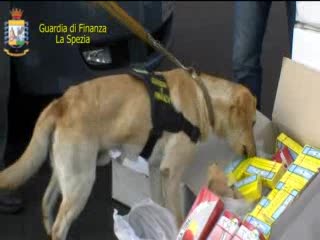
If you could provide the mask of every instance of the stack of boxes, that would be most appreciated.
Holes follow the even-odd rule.
[[[176,240],[194,240],[199,239],[204,240],[209,234],[211,230],[212,230],[224,208],[224,205],[220,198],[215,195],[207,188],[203,187],[200,191],[197,197],[192,206],[190,211],[179,232]]]
[[[294,202],[317,174],[320,167],[320,150],[314,148],[308,145],[303,147],[284,134],[283,133],[278,136],[275,149],[276,153],[272,160],[255,157],[246,159],[242,158],[234,161],[225,169],[229,182],[229,186],[232,186],[240,192],[246,200],[257,203],[253,210],[246,214],[246,216],[242,219],[226,209],[224,210],[224,203],[207,188],[202,188],[196,200],[193,205],[187,218],[179,233],[178,239],[187,240],[268,240],[271,234],[273,225],[292,202]],[[268,189],[268,193],[264,195],[264,188]]]
[[[262,180],[262,185],[269,188],[270,192],[265,196],[261,196],[261,188],[258,184],[254,185],[245,179],[233,184],[247,200],[260,199],[260,201],[252,211],[247,214],[245,221],[253,225],[263,234],[265,239],[269,239],[273,223],[276,221],[287,208],[302,192],[317,174],[320,167],[320,150],[311,147],[307,145],[304,148],[283,133],[278,136],[276,146],[276,153],[273,161],[256,157],[240,161],[239,165],[246,163],[243,174],[239,173],[237,169],[233,170],[240,176],[251,176],[252,179],[259,179],[252,176],[260,176]],[[245,189],[243,182],[248,183],[251,187],[251,193]],[[227,174],[232,175],[227,168]]]

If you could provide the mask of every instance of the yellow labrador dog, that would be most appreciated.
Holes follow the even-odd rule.
[[[44,225],[47,232],[54,240],[65,240],[72,222],[77,218],[85,206],[95,180],[96,166],[109,163],[108,151],[118,147],[125,153],[138,155],[146,143],[152,124],[149,95],[143,83],[130,75],[121,74],[98,78],[69,88],[61,98],[55,100],[44,109],[36,123],[31,141],[22,156],[11,166],[0,173],[0,189],[14,189],[20,186],[36,173],[45,160],[49,152],[53,170],[51,179],[44,195],[42,204]],[[185,117],[200,129],[201,141],[205,141],[210,131],[219,136],[226,138],[236,153],[242,154],[255,155],[255,148],[253,130],[253,124],[255,120],[256,100],[245,87],[201,72],[201,80],[208,91],[211,104],[206,103],[203,90],[195,83],[190,74],[181,69],[175,69],[161,73],[167,78],[172,102],[176,110],[182,112]],[[185,168],[193,161],[196,145],[184,132],[174,133],[165,132],[156,145],[149,160],[152,198],[172,211],[176,217],[179,225],[183,220],[180,204],[179,185]],[[62,193],[62,201],[55,220],[53,214],[53,207],[59,197]],[[214,114],[214,119],[209,120],[208,105]]]

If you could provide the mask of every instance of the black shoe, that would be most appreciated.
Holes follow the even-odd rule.
[[[0,214],[2,213],[11,214],[15,214],[19,212],[23,209],[23,200],[16,194],[18,193],[8,193],[0,192]]]

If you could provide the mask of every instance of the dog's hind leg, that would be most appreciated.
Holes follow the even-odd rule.
[[[43,198],[42,201],[42,210],[43,220],[44,226],[48,235],[50,236],[51,234],[52,227],[54,218],[53,213],[54,208],[59,196],[60,191],[59,190],[59,186],[55,175],[53,171],[50,181]]]
[[[52,229],[52,240],[66,240],[68,232],[74,220],[80,215],[86,204],[92,189],[95,180],[96,172],[96,166],[97,148],[93,141],[84,136],[68,138],[64,136],[61,141],[56,141],[53,147],[54,157],[54,163],[53,163],[57,179],[59,183],[62,195],[62,201],[59,208],[57,216]]]

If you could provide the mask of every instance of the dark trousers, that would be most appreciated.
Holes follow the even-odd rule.
[[[232,62],[233,60],[233,77],[235,81],[248,87],[257,98],[258,102],[258,110],[260,107],[260,103],[262,80],[261,54],[263,41],[270,9],[272,1],[235,1],[234,28],[233,55]],[[290,46],[290,53],[291,53],[293,33],[294,23],[295,23],[296,3],[295,1],[286,1],[288,22]]]
[[[3,33],[4,33],[3,24],[7,20],[10,15],[9,10],[9,2],[0,2],[0,22],[2,26],[0,29],[0,87],[0,170],[4,168],[4,156],[7,142],[8,134],[8,105],[9,101],[10,81],[10,57],[8,56],[2,51],[3,47],[3,42],[4,38]]]
[[[8,103],[9,99],[10,77],[10,62],[9,57],[1,55],[0,58],[0,111],[0,169],[4,169],[4,157],[8,134]]]

